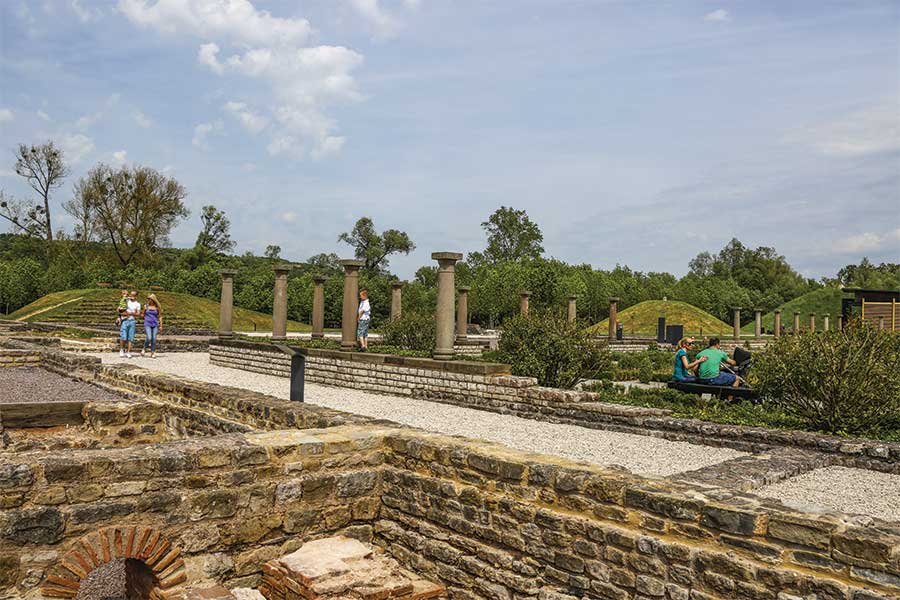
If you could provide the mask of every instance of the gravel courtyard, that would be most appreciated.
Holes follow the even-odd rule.
[[[603,465],[619,465],[641,475],[665,476],[716,464],[745,454],[737,451],[663,440],[652,437],[604,431],[573,426],[547,423],[438,403],[307,383],[305,389],[307,402],[343,411],[390,420],[430,431],[495,441],[517,449],[563,457]],[[289,395],[289,379],[210,365],[208,353],[180,353],[159,355],[156,359],[140,358],[124,359],[113,353],[97,354],[106,363],[126,363],[187,378],[248,389],[286,399]]]
[[[0,403],[25,402],[53,402],[77,400],[94,402],[105,401],[113,401],[122,402],[122,398],[90,384],[78,382],[37,367],[0,368]]]

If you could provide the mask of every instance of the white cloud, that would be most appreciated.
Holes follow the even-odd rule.
[[[281,214],[281,220],[287,223],[292,223],[296,221],[300,216],[295,212],[289,211]]]
[[[116,166],[120,166],[124,164],[126,160],[127,151],[123,150],[119,150],[112,153],[112,164]]]
[[[103,106],[98,112],[80,117],[75,124],[78,129],[87,129],[103,118],[109,110],[118,104],[121,96],[119,93],[112,93],[106,100]]]
[[[830,246],[834,252],[841,253],[860,253],[880,249],[883,245],[895,242],[900,242],[900,228],[883,234],[871,232],[867,232],[832,241]]]
[[[377,38],[389,38],[395,36],[399,28],[399,23],[395,18],[384,11],[378,0],[349,0],[350,4],[359,14],[372,28]]]
[[[731,21],[731,17],[728,11],[720,8],[704,15],[704,21],[711,22],[726,22]]]
[[[218,60],[217,55],[220,50],[219,46],[214,43],[207,43],[200,46],[197,59],[200,64],[207,66],[215,73],[221,75],[224,71],[224,67]]]
[[[102,10],[98,8],[93,8],[82,5],[81,0],[70,0],[70,6],[72,10],[82,23],[86,23],[98,20],[102,15]]]
[[[41,110],[36,110],[36,115],[43,120],[49,122],[53,120],[51,118],[45,111]]]
[[[217,133],[221,133],[224,129],[224,125],[221,120],[217,120],[210,123],[202,123],[197,125],[194,130],[194,135],[192,139],[192,144],[196,147],[203,149],[207,149],[208,147],[207,137],[212,134]]]
[[[0,109],[0,124],[7,122],[11,122],[14,118],[13,112],[9,109],[2,108],[4,109]]]
[[[231,111],[249,132],[258,133],[274,120],[280,125],[268,145],[269,153],[300,157],[308,156],[323,157],[339,151],[345,139],[336,134],[337,124],[325,112],[336,104],[363,100],[352,74],[363,62],[363,56],[347,48],[338,46],[305,46],[312,30],[307,19],[275,17],[265,10],[260,10],[247,0],[159,0],[150,6],[145,0],[119,0],[119,8],[133,23],[165,33],[189,34],[201,39],[196,60],[220,76],[236,74],[268,84],[272,94],[263,114],[258,110]]]
[[[851,158],[880,152],[900,150],[900,120],[895,102],[886,102],[861,109],[837,119],[817,124],[789,134],[788,139],[808,145],[821,154],[828,156]]]
[[[223,106],[223,109],[239,120],[244,129],[253,134],[256,134],[265,129],[269,122],[269,119],[255,113],[244,103],[230,101]]]
[[[77,164],[90,153],[95,149],[93,140],[87,136],[79,133],[80,134],[72,134],[64,135],[60,141],[60,147],[62,150],[65,161],[70,164]]]
[[[148,129],[153,125],[153,121],[143,113],[141,111],[137,111],[134,115],[135,122],[142,128]]]
[[[255,163],[251,163],[247,162],[249,163],[243,163],[241,166],[241,170],[244,172],[252,172],[257,170],[257,166]]]

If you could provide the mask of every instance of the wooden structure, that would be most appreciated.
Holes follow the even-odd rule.
[[[843,288],[842,291],[846,294],[852,294],[852,297],[843,297],[842,302],[841,320],[846,323],[851,317],[858,316],[865,321],[869,321],[879,328],[888,329],[893,332],[900,332],[900,291],[892,290],[876,290],[856,288]]]

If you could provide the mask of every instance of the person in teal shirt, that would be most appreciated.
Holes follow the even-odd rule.
[[[725,371],[721,371],[721,363],[725,363],[736,366],[736,362],[720,349],[720,340],[717,338],[710,338],[708,348],[700,352],[697,356],[698,359],[705,358],[706,360],[700,364],[698,371],[698,378],[703,384],[722,386],[732,386],[737,387],[741,384],[741,379],[731,372]]]
[[[707,361],[706,357],[700,358],[692,362],[688,361],[688,352],[695,342],[694,338],[682,338],[678,344],[678,349],[675,356],[673,379],[682,382],[693,382],[697,381],[697,377],[693,375],[693,371],[699,365]]]

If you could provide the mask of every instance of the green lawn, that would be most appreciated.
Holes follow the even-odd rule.
[[[28,321],[50,321],[71,316],[74,321],[77,312],[91,305],[95,307],[105,305],[109,307],[109,322],[115,319],[116,309],[120,296],[120,291],[116,289],[82,289],[51,293],[10,314],[7,318]],[[179,320],[214,330],[218,329],[219,306],[218,302],[186,294],[159,291],[155,292],[161,304],[164,317],[172,320],[173,324]],[[234,311],[233,328],[237,331],[271,331],[272,319],[270,315],[235,307]],[[288,331],[308,331],[312,328],[308,325],[293,321],[288,321]],[[139,300],[144,304],[148,291],[139,291]],[[106,316],[96,317],[98,324],[106,322]]]
[[[656,335],[658,318],[665,316],[667,325],[683,325],[685,334],[700,335],[712,335],[724,336],[732,333],[732,327],[706,312],[685,302],[656,300],[643,302],[619,311],[617,319],[624,327],[624,335]],[[610,320],[606,319],[588,329],[592,333],[605,334],[608,330]]]
[[[840,314],[842,293],[839,288],[823,288],[806,294],[788,302],[779,307],[782,311],[782,325],[790,330],[793,323],[793,314],[795,310],[800,311],[801,325],[806,329],[809,324],[809,316],[812,312],[816,313],[816,322],[817,328],[821,329],[824,325],[822,317],[826,314],[831,314],[831,326],[836,328],[836,320]],[[764,330],[772,330],[774,326],[774,311],[762,316],[762,322]],[[754,333],[754,323],[751,322],[742,328],[743,333]]]

